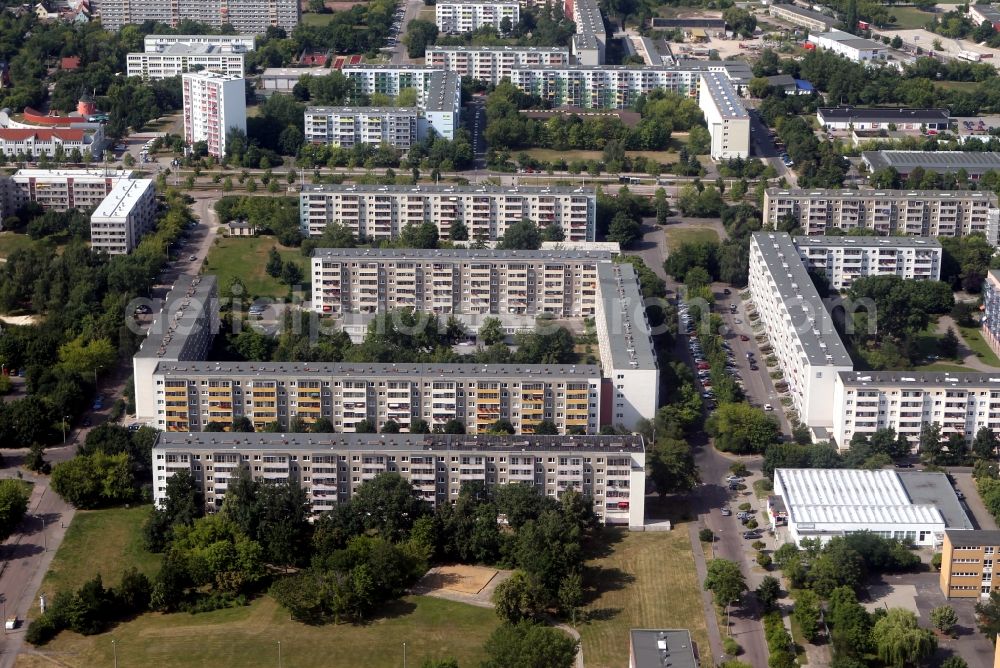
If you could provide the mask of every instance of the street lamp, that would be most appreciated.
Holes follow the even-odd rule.
[[[66,431],[67,423],[71,416],[65,415],[61,423],[62,427],[63,443],[65,446],[67,435]]]
[[[113,650],[114,664],[114,668],[117,668],[118,664],[117,655],[117,641],[114,639],[112,639]]]
[[[278,641],[277,640],[278,658],[278,668],[282,667],[281,643],[282,642]]]
[[[402,642],[403,654],[403,668],[406,668],[407,663],[406,658],[406,642]]]

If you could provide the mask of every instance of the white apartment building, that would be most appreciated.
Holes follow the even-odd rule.
[[[231,77],[242,77],[244,73],[244,53],[225,51],[216,45],[199,43],[195,44],[176,43],[167,46],[162,50],[154,52],[134,53],[127,54],[127,77],[140,77],[146,80],[156,80],[170,78],[189,72],[204,70],[216,71]]]
[[[418,141],[418,122],[420,113],[414,108],[370,107],[308,107],[305,112],[305,140],[311,142],[349,148],[357,144],[388,144],[398,149],[407,150],[413,143]]]
[[[831,236],[798,236],[793,239],[801,258],[807,267],[823,274],[835,290],[847,290],[856,278],[878,275],[893,275],[910,280],[940,280],[942,245],[934,238],[902,237]]]
[[[634,429],[639,418],[652,420],[658,407],[659,377],[658,363],[646,311],[646,306],[634,268],[628,263],[602,263],[597,266],[599,294],[595,319],[602,369],[606,382],[610,410],[603,422]]]
[[[116,31],[129,24],[141,24],[147,21],[156,21],[176,27],[181,20],[186,19],[206,24],[214,28],[230,25],[238,35],[252,35],[263,34],[271,27],[283,28],[289,34],[298,25],[300,16],[300,3],[296,0],[178,0],[170,3],[132,0],[91,0],[90,7],[93,14],[99,17],[104,28]]]
[[[402,90],[413,88],[417,94],[417,107],[421,113],[418,122],[418,135],[421,139],[431,132],[452,141],[458,131],[461,108],[461,76],[454,72],[437,68],[415,65],[358,64],[344,66],[342,73],[353,81],[356,95],[370,96],[377,93],[397,98]]]
[[[448,238],[453,225],[459,221],[465,225],[471,240],[496,241],[502,237],[508,226],[528,219],[543,227],[555,221],[564,229],[566,241],[593,241],[596,233],[596,192],[591,188],[521,186],[517,187],[420,185],[410,186],[353,185],[303,185],[300,195],[301,232],[307,236],[320,236],[327,225],[335,222],[351,229],[360,239],[394,239],[406,225],[430,222],[436,225],[442,238]]]
[[[201,44],[214,46],[219,48],[222,53],[247,53],[255,49],[256,37],[252,35],[174,35],[152,34],[144,37],[144,52],[149,53],[163,52],[173,44]]]
[[[715,160],[724,160],[749,157],[750,145],[750,120],[747,112],[733,87],[725,74],[716,72],[702,73],[699,89],[699,106],[705,116],[711,139],[710,156]]]
[[[14,211],[28,202],[35,202],[47,210],[64,211],[75,208],[82,210],[97,206],[108,196],[119,181],[130,179],[132,175],[132,170],[74,169],[21,169],[9,178],[10,187],[6,189],[8,196],[8,207]]]
[[[455,72],[462,77],[469,77],[496,85],[504,78],[510,78],[513,69],[519,67],[562,66],[571,64],[569,50],[563,47],[473,46],[432,46],[427,47],[425,62],[428,66],[441,68]]]
[[[987,191],[961,190],[957,191],[790,189],[769,188],[765,191],[764,210],[764,224],[773,227],[790,216],[807,235],[822,235],[832,228],[847,230],[858,228],[872,229],[885,236],[891,235],[929,237],[950,237],[981,233],[996,247],[1000,233],[1000,211],[995,193]]]
[[[787,233],[771,232],[756,232],[751,237],[749,283],[753,303],[778,361],[800,422],[812,428],[830,428],[835,418],[831,401],[837,372],[854,370],[852,361],[835,328],[833,322],[809,276],[792,239]]]
[[[572,18],[576,27],[576,32],[571,43],[573,55],[579,65],[596,66],[603,65],[605,61],[605,56],[607,37],[602,14],[597,0],[572,0]]]
[[[160,362],[152,376],[157,412],[156,428],[167,431],[204,431],[212,421],[230,425],[235,418],[247,417],[260,432],[277,422],[282,429],[292,429],[295,418],[308,425],[320,418],[329,419],[338,433],[357,431],[359,422],[368,421],[380,430],[390,420],[408,432],[413,421],[421,418],[432,428],[442,428],[453,419],[462,422],[468,433],[486,433],[498,419],[510,420],[517,433],[531,433],[544,419],[553,422],[561,432],[596,434],[599,429],[602,385],[600,368],[588,365],[436,364],[392,364],[217,362]]]
[[[142,236],[155,227],[156,213],[156,204],[154,187],[152,179],[121,179],[91,214],[91,245],[94,251],[102,251],[113,255],[130,253],[138,244]]]
[[[153,376],[159,364],[205,359],[219,327],[219,309],[216,277],[212,275],[199,276],[180,273],[158,311],[154,309],[155,316],[145,338],[133,358],[134,393],[137,420],[157,425],[157,416],[161,409],[157,403],[157,394]]]
[[[808,41],[820,49],[829,50],[856,63],[865,63],[878,64],[888,59],[888,46],[872,40],[860,37],[838,30],[834,30],[824,33],[810,33]]]
[[[423,113],[418,120],[418,138],[422,139],[433,133],[449,141],[454,140],[460,124],[461,106],[461,77],[455,72],[448,71],[437,73],[430,77],[425,95],[417,104]]]
[[[184,434],[160,433],[151,453],[154,472],[154,502],[161,506],[165,500],[167,480],[178,471],[190,472],[202,492],[206,513],[220,510],[232,475],[239,465],[247,468],[255,480],[294,481],[305,490],[314,513],[327,511],[351,498],[360,485],[382,473],[396,473],[409,481],[418,497],[435,506],[456,501],[464,483],[480,483],[489,488],[512,483],[528,484],[547,497],[558,498],[565,490],[574,489],[592,499],[594,513],[604,523],[640,528],[644,526],[645,477],[645,449],[641,436],[501,436],[389,434],[230,434],[220,433]]]
[[[51,129],[31,128],[9,128],[0,128],[0,151],[7,157],[16,159],[19,155],[30,159],[46,156],[52,157],[61,149],[66,157],[76,148],[82,153],[94,150],[96,155],[100,156],[103,149],[103,133],[99,131],[91,132],[77,128],[55,128]]]
[[[837,373],[833,394],[834,420],[831,437],[841,449],[848,448],[855,433],[869,434],[881,428],[891,428],[907,437],[916,448],[924,423],[937,423],[941,428],[942,438],[946,439],[952,434],[962,434],[970,442],[982,426],[1000,433],[1000,373],[907,371],[903,372],[845,371]]]
[[[185,73],[182,78],[185,140],[189,145],[200,141],[207,142],[209,155],[224,159],[226,152],[226,135],[230,130],[237,129],[246,132],[245,80],[240,76],[227,75],[214,72]]]
[[[569,106],[585,108],[606,108],[623,109],[633,106],[639,97],[656,89],[664,89],[682,94],[693,95],[697,93],[701,71],[668,66],[654,67],[597,66],[571,65],[567,66],[544,66],[516,68],[511,72],[511,82],[524,92],[540,96],[554,107]]]
[[[379,313],[407,307],[439,314],[500,314],[533,315],[548,313],[560,318],[594,316],[598,302],[597,264],[612,262],[612,253],[601,251],[510,251],[479,249],[321,249],[314,250],[312,261],[312,307],[315,311],[336,316],[346,313]]]
[[[483,0],[443,0],[435,5],[436,24],[440,32],[446,34],[455,34],[472,32],[486,26],[490,26],[499,31],[504,19],[508,19],[512,28],[517,25],[520,19],[520,7],[517,0],[500,0],[496,2],[487,2]]]

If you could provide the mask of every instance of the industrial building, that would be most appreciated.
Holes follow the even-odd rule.
[[[455,72],[462,77],[468,77],[493,84],[498,84],[502,79],[510,77],[514,67],[562,66],[571,64],[569,50],[563,47],[476,46],[438,46],[432,45],[427,47],[425,61],[427,66],[441,68]]]
[[[317,237],[331,223],[343,224],[361,239],[395,239],[406,225],[431,222],[437,226],[441,238],[448,238],[453,225],[463,224],[472,240],[495,241],[501,238],[509,226],[528,218],[540,226],[556,223],[561,226],[568,241],[594,241],[596,229],[596,192],[591,188],[522,186],[516,187],[481,186],[390,186],[353,185],[304,185],[300,194],[301,223],[303,235]]]
[[[811,427],[828,427],[834,423],[834,408],[830,400],[838,371],[853,371],[853,363],[835,328],[832,318],[826,309],[799,255],[799,251],[788,233],[756,232],[751,237],[749,283],[753,304],[759,315],[781,369],[799,421]]]
[[[278,434],[160,433],[152,451],[155,503],[164,504],[168,477],[178,472],[190,472],[202,493],[207,513],[221,509],[229,483],[238,466],[246,467],[255,480],[296,482],[305,490],[314,513],[329,510],[354,496],[359,486],[383,473],[396,473],[412,484],[416,495],[434,506],[456,501],[464,484],[479,483],[489,488],[516,483],[530,485],[549,498],[556,498],[571,488],[593,500],[593,510],[602,523],[641,528],[644,524],[645,478],[645,446],[640,436],[501,436],[393,434]]]
[[[377,146],[384,143],[401,150],[407,150],[419,140],[418,129],[420,113],[416,108],[384,107],[307,107],[305,114],[304,135],[307,142],[350,148],[358,144],[371,144]]]
[[[225,158],[227,135],[232,130],[246,131],[246,94],[245,81],[241,75],[235,76],[209,71],[187,73],[182,76],[184,127],[185,140],[189,146],[197,142],[206,142],[208,154],[220,159]]]
[[[836,18],[822,13],[803,8],[793,4],[786,4],[772,3],[768,9],[770,15],[798,26],[804,27],[811,33],[824,33],[832,30],[838,22]]]
[[[888,56],[888,46],[872,40],[860,37],[838,30],[832,30],[824,33],[810,33],[808,41],[818,49],[829,50],[856,63],[877,64],[884,62]]]
[[[947,598],[985,598],[1000,587],[1000,577],[993,579],[994,565],[1000,552],[1000,531],[992,530],[953,530],[949,529],[945,531],[941,554],[939,582],[942,594]]]
[[[856,278],[879,275],[892,275],[909,280],[940,280],[942,249],[940,242],[932,238],[901,237],[833,236],[798,236],[793,239],[802,260],[809,269],[824,275],[831,287],[837,290],[847,290]]]
[[[975,4],[968,7],[967,17],[978,26],[985,22],[989,22],[994,28],[994,30],[1000,30],[1000,9],[990,4]]]
[[[923,131],[927,130],[944,131],[949,130],[950,114],[948,109],[912,108],[870,108],[847,106],[831,108],[817,108],[817,120],[820,126],[832,130],[885,130],[892,126],[899,131]]]
[[[963,528],[972,528],[946,476],[940,473],[901,473],[891,470],[825,469],[802,469],[780,468],[774,472],[774,491],[786,510],[788,536],[796,544],[807,538],[826,542],[834,537],[856,532],[866,531],[882,537],[903,540],[918,546],[936,547],[943,542],[945,529],[954,523]],[[951,524],[939,506],[947,507],[952,518]]]
[[[135,249],[142,236],[154,228],[156,217],[156,204],[154,187],[152,179],[120,179],[92,213],[90,219],[91,248],[95,251],[104,252],[112,255],[127,254]]]
[[[858,228],[874,230],[881,236],[958,237],[981,232],[994,247],[1000,242],[1000,211],[995,193],[983,190],[933,191],[913,190],[789,189],[767,188],[764,200],[764,224],[776,228],[780,222],[793,221],[806,235],[822,235],[835,228],[846,231]]]
[[[724,73],[713,72],[702,73],[699,91],[699,106],[704,114],[711,138],[710,156],[715,160],[726,160],[736,158],[745,159],[749,157],[750,147],[750,120],[747,112],[733,87]]]
[[[435,5],[436,26],[441,34],[458,34],[472,32],[489,25],[499,32],[505,18],[509,23],[511,28],[515,27],[520,20],[520,6],[517,0],[501,0],[494,2],[483,0],[442,0]]]
[[[992,152],[880,150],[862,152],[862,160],[872,173],[888,167],[894,168],[901,178],[907,178],[911,172],[918,167],[925,172],[934,172],[940,174],[956,174],[963,169],[970,180],[977,180],[989,171],[1000,171],[1000,153]]]
[[[225,25],[231,25],[239,35],[254,35],[263,34],[271,27],[283,28],[289,35],[300,21],[300,3],[296,0],[178,0],[174,2],[162,2],[126,0],[90,0],[89,5],[92,13],[99,18],[104,29],[117,31],[126,25],[139,25],[151,20],[175,27],[184,19],[208,25],[217,29]]]
[[[129,53],[126,59],[127,77],[140,77],[146,80],[155,80],[171,78],[189,72],[204,70],[216,71],[232,77],[242,77],[244,73],[244,53],[227,51],[216,45],[199,43],[194,44],[174,43],[157,52]]]

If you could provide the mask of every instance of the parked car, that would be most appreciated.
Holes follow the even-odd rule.
[[[757,371],[759,370],[759,366],[755,364],[751,364],[750,366],[750,370],[753,371]]]
[[[731,516],[732,512],[730,508],[726,506],[727,507],[722,507],[720,511],[723,516]]]
[[[740,336],[740,340],[744,342],[748,342],[750,339],[748,335],[742,334]]]
[[[754,353],[751,351],[747,351],[746,354],[747,359],[751,359],[754,357]]]
[[[727,476],[726,481],[731,483],[736,482],[743,482],[744,479],[742,477],[735,475],[731,475]]]
[[[743,538],[747,540],[757,540],[762,537],[762,533],[758,530],[751,530],[743,533]]]
[[[774,410],[772,405],[768,403],[764,404],[763,410],[767,412],[770,412]]]

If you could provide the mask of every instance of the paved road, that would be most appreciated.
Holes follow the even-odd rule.
[[[798,187],[797,175],[783,163],[779,156],[779,152],[769,134],[767,128],[756,109],[748,107],[751,127],[751,154],[772,165],[775,169],[779,177],[785,178],[791,188]]]
[[[405,11],[401,29],[397,37],[398,41],[396,46],[392,48],[391,62],[394,64],[400,64],[412,62],[407,55],[406,47],[402,42],[402,38],[410,22],[418,17],[421,8],[425,6],[423,0],[405,0]]]

